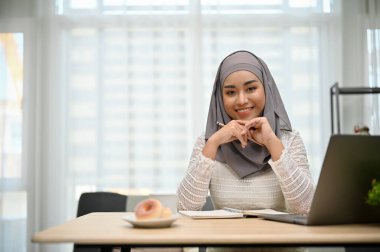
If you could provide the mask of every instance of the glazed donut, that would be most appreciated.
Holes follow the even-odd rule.
[[[163,211],[163,206],[161,202],[155,199],[147,199],[138,203],[135,208],[135,215],[137,219],[142,220],[158,218],[161,218],[161,215]]]

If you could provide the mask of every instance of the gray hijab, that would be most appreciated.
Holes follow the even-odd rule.
[[[249,71],[256,75],[264,85],[265,95],[266,101],[263,114],[267,119],[275,134],[279,136],[280,130],[292,130],[290,122],[275,82],[267,66],[264,61],[255,55],[247,51],[238,51],[229,55],[221,62],[215,80],[208,115],[205,138],[206,142],[219,128],[217,121],[226,124],[232,120],[224,110],[222,94],[222,89],[224,81],[231,73],[241,70]],[[216,159],[221,162],[226,163],[235,171],[237,175],[241,178],[260,171],[269,166],[268,161],[271,157],[269,152],[266,148],[249,141],[247,146],[243,149],[239,141],[235,141],[221,145],[218,150]]]

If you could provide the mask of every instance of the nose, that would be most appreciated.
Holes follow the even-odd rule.
[[[239,105],[246,104],[248,101],[247,94],[244,92],[239,92],[237,99],[237,104]]]

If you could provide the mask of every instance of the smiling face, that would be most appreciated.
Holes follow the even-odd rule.
[[[223,101],[225,110],[228,115],[234,120],[249,120],[261,116],[264,109],[265,103],[265,94],[264,87],[262,83],[257,77],[256,75],[248,71],[243,70],[234,72],[227,77],[224,82],[222,92]]]

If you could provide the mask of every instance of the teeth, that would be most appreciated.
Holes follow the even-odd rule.
[[[240,109],[236,111],[238,112],[246,112],[250,110],[250,108],[244,108],[246,109]]]

